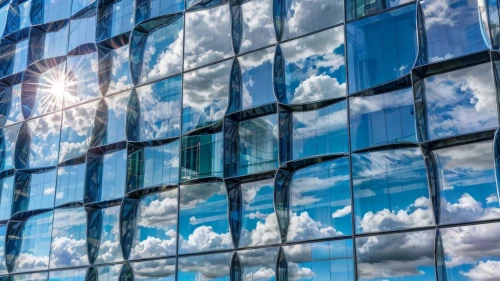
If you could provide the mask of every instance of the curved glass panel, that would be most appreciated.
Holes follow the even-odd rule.
[[[408,88],[371,96],[352,97],[349,102],[350,112],[351,148],[353,151],[365,148],[401,142],[417,142],[415,126],[415,114],[412,89]]]
[[[41,209],[51,208],[54,206],[54,202],[56,182],[56,169],[50,169],[52,170],[41,172],[27,172],[17,171],[16,176],[16,185],[13,211],[17,212]]]
[[[347,240],[342,240],[285,246],[282,247],[284,253],[287,271],[279,267],[279,280],[296,280],[300,281],[304,280],[319,281],[350,280],[354,280],[353,244],[351,239]]]
[[[230,281],[230,271],[231,253],[219,253],[217,254],[213,254],[197,256],[184,257],[178,259],[178,264],[177,277],[179,281],[202,280],[225,281]]]
[[[70,24],[70,28],[68,46],[68,52],[75,50],[76,48],[85,44],[94,43],[96,38],[96,15],[94,10],[94,12],[85,17],[80,17],[71,19]]]
[[[5,275],[3,274],[8,274],[8,273],[5,261],[5,243],[7,232],[7,225],[0,225],[0,274]]]
[[[179,233],[179,248],[178,250],[180,254],[202,252],[234,248],[228,222],[228,206],[226,194],[226,188],[224,182],[212,182],[190,185],[181,185],[180,190]]]
[[[222,155],[223,151],[223,133],[216,133],[214,134],[188,136],[182,137],[181,144],[181,181],[183,181],[207,177],[223,177],[223,159]]]
[[[126,140],[126,135],[125,131],[126,121],[127,105],[130,93],[127,92],[122,94],[112,96],[104,99],[105,103],[100,103],[96,113],[96,120],[99,119],[99,122],[103,122],[98,126],[104,126],[104,138],[101,142],[97,143],[98,139],[92,142],[94,144],[98,144],[103,145],[115,143]],[[97,128],[93,130],[96,131],[102,128]],[[96,126],[98,124],[93,124]]]
[[[102,230],[100,236],[100,243],[98,246],[98,251],[96,259],[94,264],[116,262],[123,260],[122,252],[120,244],[120,226],[119,222],[120,218],[120,206],[115,206],[113,207],[105,208],[100,210],[102,218]],[[89,221],[89,226],[91,223]]]
[[[32,4],[31,11],[31,25],[37,25],[55,21],[68,18],[71,16],[71,1],[65,0],[31,0]]]
[[[251,281],[275,281],[275,276],[276,262],[278,254],[278,250],[277,246],[272,248],[267,248],[251,250],[240,251],[236,252],[239,258],[239,262],[241,269],[241,274],[242,280]],[[234,268],[234,263],[232,265]]]
[[[116,265],[108,265],[104,266],[94,267],[96,269],[97,273],[97,280],[114,281],[119,281],[120,269],[121,271],[122,265],[120,264]]]
[[[2,150],[0,161],[1,161],[0,170],[2,171],[12,169],[14,168],[15,164],[14,156],[16,144],[18,138],[18,134],[21,124],[10,126],[1,129],[1,136],[0,143]]]
[[[500,254],[497,248],[491,247],[500,242],[500,237],[494,234],[500,230],[500,223],[485,224],[465,226],[441,229],[440,233],[442,240],[443,255],[442,259],[444,264],[445,275],[443,281],[465,281],[488,280],[493,280],[497,279],[499,275],[497,270],[500,262]]]
[[[75,165],[60,167],[58,168],[57,189],[56,188],[55,205],[56,207],[67,203],[74,202],[83,202],[84,186],[86,166],[85,164],[78,164],[80,165]]]
[[[184,9],[184,0],[136,0],[135,11],[135,20],[137,24],[145,20],[163,15],[172,14],[183,11]]]
[[[137,140],[143,141],[168,138],[177,137],[181,134],[181,99],[182,77],[177,76],[172,78],[151,84],[136,88],[140,109],[138,121],[139,139]]]
[[[18,122],[25,120],[22,114],[21,93],[21,84],[17,84],[12,86],[7,87],[0,91],[0,125],[9,125]]]
[[[347,115],[346,104],[347,102],[343,101],[338,103],[312,111],[293,112],[293,159],[303,158],[318,155],[347,152],[348,148]]]
[[[401,5],[412,2],[412,0],[380,0],[368,1],[350,0],[346,0],[346,6],[347,20],[351,20],[362,17],[381,12],[388,9],[394,8]]]
[[[31,0],[25,1],[22,0],[18,1],[12,2],[10,7],[5,30],[3,35],[7,35],[23,29],[31,26],[31,22],[30,17]]]
[[[129,66],[129,45],[124,45],[124,46],[111,50],[99,60],[99,75],[101,91],[103,95],[107,95],[130,89],[132,85]]]
[[[60,145],[59,162],[62,162],[80,157],[86,153],[91,141],[94,117],[97,109],[98,102],[92,102],[64,110],[63,115],[63,120],[62,124]]]
[[[182,132],[184,133],[196,129],[209,126],[218,121],[222,120],[227,108],[229,92],[229,78],[232,60],[229,60],[190,72],[184,74]]]
[[[231,32],[231,22],[229,5],[225,4],[211,8],[193,12],[186,13],[186,27],[184,53],[184,69],[191,69],[219,61],[229,57],[233,55]]]
[[[183,17],[181,17],[174,22],[154,29],[147,35],[147,38],[141,47],[142,55],[142,65],[139,77],[139,82],[144,83],[180,73],[182,70],[183,34]]]
[[[57,23],[59,24],[54,24],[47,27],[46,30],[31,29],[29,49],[29,63],[44,59],[53,58],[66,55],[68,46],[69,27],[69,23]]]
[[[172,256],[176,254],[177,238],[177,213],[178,205],[177,201],[178,191],[177,189],[167,191],[148,195],[141,199],[139,203],[136,218],[136,227],[133,240],[132,249],[128,260],[147,258],[166,256]]]
[[[420,1],[420,4],[423,18],[422,37],[423,46],[421,47],[419,60],[420,64],[426,64],[474,53],[488,48],[484,40],[482,32],[478,9],[478,2],[475,0],[471,1],[461,0],[442,0],[440,1]]]
[[[294,173],[291,181],[290,192],[290,203],[291,207],[290,222],[287,235],[287,241],[299,241],[332,237],[351,234],[351,208],[349,166],[348,158],[344,157],[339,159],[309,166]]]
[[[349,92],[354,93],[392,81],[409,73],[414,64],[417,53],[416,24],[416,10],[415,5],[409,5],[404,7],[369,17],[347,24],[347,56],[349,75]]]
[[[242,24],[241,46],[239,50],[240,53],[248,52],[256,49],[276,43],[273,21],[273,0],[251,0],[241,4]]]
[[[51,271],[49,275],[49,281],[85,281],[85,278],[87,270],[86,268],[79,268],[81,269],[76,269],[61,271]]]
[[[83,207],[77,207],[75,208],[68,208],[56,209],[54,212],[54,219],[52,233],[52,239],[50,255],[50,269],[86,265],[88,263],[86,244],[86,238],[87,223],[86,212]]]
[[[418,227],[430,226],[435,224],[430,196],[424,159],[419,148],[405,148],[401,149],[352,154],[352,172],[355,201],[355,215],[360,218],[356,222],[356,232],[365,233],[413,228]]]
[[[85,55],[69,56],[67,58],[66,83],[66,92],[64,98],[64,105],[69,106],[84,102],[84,101],[96,98],[101,97],[98,79],[98,55],[96,51]]]
[[[75,14],[84,8],[97,1],[98,0],[72,0],[72,7],[71,12],[73,16]]]
[[[356,240],[357,264],[357,274],[360,281],[399,280],[403,281],[424,280],[436,280],[436,276],[434,264],[434,244],[435,230],[427,230],[416,232],[400,233],[358,238]]]
[[[243,202],[242,207],[242,225],[241,234],[238,246],[240,247],[255,246],[280,243],[280,234],[276,214],[275,214],[273,201],[274,195],[274,179],[268,179],[259,181],[241,184],[241,190]]]
[[[287,104],[300,104],[342,97],[346,95],[346,76],[345,61],[344,38],[344,28],[341,26],[285,43],[280,45],[284,59],[285,71],[286,97],[282,97],[280,102]]]
[[[176,261],[174,257],[173,259],[166,259],[150,261],[138,262],[130,263],[133,270],[133,274],[134,280],[140,280],[149,281],[153,280],[164,281],[175,281]]]
[[[10,0],[8,1],[4,1],[4,3],[0,4],[0,35],[3,35],[5,30],[6,30],[8,14],[10,9]]]
[[[495,176],[494,166],[493,145],[491,141],[486,141],[432,151],[437,166],[436,169],[439,185],[440,209],[440,224],[458,223],[491,219],[500,217],[500,210],[498,192]]]
[[[495,128],[498,127],[496,97],[496,92],[495,87],[491,73],[491,64],[489,62],[458,70],[425,78],[423,84],[425,96],[425,104],[427,124],[427,134],[429,139],[434,139],[447,137]]]
[[[344,22],[344,1],[340,0],[285,0],[283,4],[284,22],[282,40],[296,37],[332,26]]]
[[[88,202],[87,203],[107,201],[121,198],[125,193],[125,189],[127,166],[127,150],[119,150],[102,155],[96,155],[89,153],[87,154],[86,193],[85,198]]]
[[[16,43],[11,43],[5,39],[0,42],[0,77],[4,77],[13,74],[21,72],[25,70],[27,65],[28,50],[28,46],[29,40],[25,39]]]
[[[134,26],[134,0],[102,0],[98,2],[99,8],[98,27],[96,41],[101,41],[132,30]]]
[[[179,140],[177,140],[167,144],[159,146],[145,147],[140,150],[134,152],[128,156],[128,179],[127,188],[130,190],[140,189],[146,187],[176,185],[179,183]]]
[[[22,225],[22,234],[19,252],[14,268],[13,272],[17,273],[22,272],[40,270],[47,270],[49,266],[49,258],[53,217],[53,211],[49,211],[44,213],[29,217]],[[13,239],[19,239],[18,237]]]
[[[0,220],[8,220],[11,216],[12,205],[14,197],[15,178],[12,174],[11,176],[1,178],[0,183]],[[0,242],[0,246],[4,244],[3,242]],[[0,258],[4,256],[0,255]]]
[[[62,114],[59,112],[26,122],[31,136],[31,142],[29,145],[28,160],[24,168],[33,168],[53,166],[57,165],[59,147],[59,143],[61,124],[61,120]],[[18,138],[18,141],[26,141],[22,140]]]

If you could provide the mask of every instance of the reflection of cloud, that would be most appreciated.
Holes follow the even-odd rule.
[[[229,232],[220,234],[215,232],[211,226],[202,225],[194,230],[189,236],[186,241],[182,236],[179,236],[179,240],[180,246],[183,251],[187,253],[191,253],[202,252],[210,250],[223,249],[229,249],[233,247],[233,244],[231,235]]]
[[[70,237],[57,237],[52,241],[51,252],[51,268],[67,267],[72,266],[78,266],[88,264],[86,243],[85,239],[74,239]]]
[[[157,227],[166,226],[168,230],[174,224],[177,222],[177,198],[173,196],[165,195],[166,196],[159,195],[158,199],[154,200],[145,206],[141,205],[138,215],[139,219],[137,223],[138,226],[147,227]]]
[[[291,103],[304,103],[315,100],[321,100],[333,97],[339,97],[345,95],[346,89],[346,83],[340,84],[336,78],[322,74],[318,76],[313,76],[301,82],[299,86],[296,89]]]
[[[178,259],[179,272],[189,272],[193,274],[192,278],[195,280],[210,280],[225,277],[229,278],[230,269],[231,253],[221,253],[219,254],[214,254],[201,256],[197,256],[182,258]]]
[[[487,260],[486,262],[481,261],[476,265],[470,271],[466,272],[460,271],[460,274],[468,278],[473,281],[495,281],[500,280],[500,261]]]
[[[36,256],[30,253],[20,253],[18,257],[17,262],[16,271],[18,272],[23,271],[44,270],[48,269],[49,261],[49,257],[47,256]]]
[[[170,239],[165,239],[165,240],[150,236],[149,236],[144,240],[134,244],[129,258],[131,259],[148,258],[153,257],[166,256],[169,254],[175,253],[176,247],[176,237],[177,233],[173,230],[166,231],[166,235],[170,237]]]
[[[343,217],[350,214],[351,212],[351,206],[345,206],[344,208],[336,210],[333,214],[332,212],[332,218],[338,218]]]
[[[243,23],[242,41],[241,44],[240,53],[250,51],[261,47],[270,45],[276,41],[275,36],[274,26],[272,18],[272,0],[253,0],[244,3],[241,7],[242,11]]]
[[[287,240],[292,241],[297,241],[318,238],[323,238],[336,236],[343,235],[343,233],[334,229],[333,227],[325,225],[322,223],[313,219],[309,216],[308,212],[303,212],[298,215],[293,212],[290,218],[290,224],[288,228]]]
[[[241,232],[240,245],[256,246],[261,245],[266,245],[275,243],[279,243],[280,240],[279,227],[277,219],[275,213],[267,215],[261,214],[263,217],[258,219],[264,219],[264,222],[260,221],[257,222],[255,227],[250,233],[247,229],[243,228]]]
[[[159,260],[147,261],[143,262],[131,263],[133,270],[134,274],[134,278],[141,280],[162,279],[166,277],[171,277],[175,276],[175,259],[169,259],[165,260]]]
[[[207,199],[211,198],[214,194],[221,195],[225,195],[226,193],[224,184],[219,182],[213,183],[206,183],[194,185],[187,185],[181,186],[181,193],[180,204],[182,208],[194,208],[197,203],[206,202]]]
[[[500,208],[496,207],[490,207],[484,208],[481,203],[475,200],[470,194],[464,193],[458,200],[458,202],[453,204],[449,202],[443,198],[440,204],[441,218],[441,222],[453,222],[457,220],[464,221],[477,221],[481,220],[494,219],[500,217]]]

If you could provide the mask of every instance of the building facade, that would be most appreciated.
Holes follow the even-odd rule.
[[[153,280],[177,281],[500,281],[500,227],[499,182],[500,21],[498,0],[138,0],[0,0],[0,281],[48,280],[53,281]]]

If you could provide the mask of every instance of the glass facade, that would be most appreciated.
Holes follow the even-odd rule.
[[[0,281],[366,281],[499,281],[500,275],[500,0],[25,0],[0,0]]]

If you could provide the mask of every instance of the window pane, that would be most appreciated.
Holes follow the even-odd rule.
[[[101,240],[96,246],[99,248],[95,249],[97,252],[96,258],[94,264],[116,262],[123,260],[122,253],[120,245],[120,227],[119,223],[120,217],[120,206],[116,206],[112,207],[106,208],[96,211],[101,212],[101,217],[102,219],[100,228],[101,228],[100,235],[96,238]],[[89,226],[93,226],[99,222],[89,221]]]
[[[65,0],[32,0],[31,22],[33,26],[34,25],[42,24],[64,19],[69,18],[71,14],[71,1]]]
[[[99,59],[99,79],[101,91],[103,95],[116,93],[131,88],[132,84],[130,76],[129,63],[129,45],[125,45],[109,51]]]
[[[182,137],[182,148],[181,157],[182,161],[181,176],[181,181],[192,180],[192,179],[208,177],[222,177],[223,167],[223,160],[222,156],[223,148],[223,137],[222,133],[217,133],[213,134],[188,136]]]
[[[75,202],[83,202],[84,188],[86,165],[84,164],[77,164],[79,165],[74,165],[59,167],[57,172],[58,176],[57,183],[57,188],[55,198],[55,207],[68,203]]]
[[[67,60],[66,85],[66,92],[64,98],[64,102],[65,106],[69,106],[84,102],[84,101],[100,97],[102,96],[99,90],[98,73],[98,56],[96,52],[85,54],[86,55],[68,56]]]
[[[99,1],[99,15],[98,20],[99,24],[98,27],[96,41],[101,41],[132,30],[134,23],[134,0],[105,0],[103,1]]]
[[[11,216],[12,205],[14,196],[15,180],[14,182],[15,177],[13,175],[11,176],[5,177],[0,180],[0,185],[1,189],[0,194],[0,220],[6,220],[10,218]],[[0,243],[1,244],[3,245],[3,243]]]
[[[217,254],[214,254],[198,256],[193,256],[181,258],[178,259],[178,269],[177,273],[179,281],[203,280],[224,281],[229,281],[231,256],[231,253],[221,253]]]
[[[273,45],[276,41],[273,20],[273,0],[252,0],[241,4],[242,22],[241,46],[239,52],[240,53],[248,52],[265,46]]]
[[[31,139],[29,146],[28,158],[26,163],[25,168],[33,168],[53,166],[57,164],[58,157],[61,120],[62,114],[59,112],[26,122]],[[20,139],[19,139],[19,141],[25,141]]]
[[[41,209],[52,208],[54,205],[54,201],[56,182],[56,168],[46,171],[38,172],[16,171],[16,186],[15,191],[14,206],[13,210],[15,213],[24,211]]]
[[[14,123],[19,122],[24,120],[24,116],[22,115],[21,94],[21,84],[16,84],[11,86],[3,88],[3,89],[0,93],[0,125],[9,125]]]
[[[130,263],[133,270],[133,278],[138,281],[141,280],[148,281],[152,280],[165,281],[175,281],[176,259],[166,259],[164,260],[159,260],[139,262]]]
[[[145,20],[163,15],[172,14],[180,12],[184,9],[184,0],[136,0],[136,6],[135,15],[136,23],[139,23]]]
[[[4,171],[5,170],[13,169],[15,164],[15,160],[14,156],[16,144],[18,137],[19,129],[21,128],[21,124],[10,126],[1,129],[1,138],[0,140],[3,151],[0,158],[1,162],[0,170]]]

